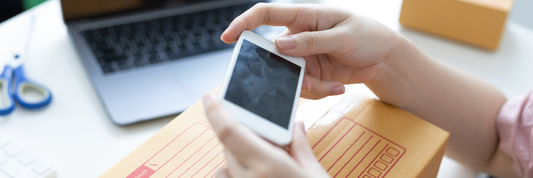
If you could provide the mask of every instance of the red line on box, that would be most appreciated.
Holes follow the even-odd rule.
[[[371,130],[364,126],[357,123],[358,122],[353,121],[348,118],[345,117],[345,119],[349,120],[355,123],[369,131],[377,135],[391,143],[397,146],[402,149],[403,149],[403,151],[402,153],[390,167],[387,171],[383,176],[384,177],[385,177],[395,164],[399,161],[401,157],[403,157],[407,151],[405,148],[394,142]]]
[[[193,167],[200,161],[215,148],[221,143],[218,143],[205,154],[199,159],[191,166],[184,172],[178,177],[180,177],[187,172]]]
[[[396,148],[390,147],[389,147],[386,152],[386,153],[390,154],[390,155],[395,157],[398,156],[398,155],[400,151],[395,149]],[[390,149],[391,151],[391,149],[397,152],[394,154],[389,152]]]
[[[336,147],[336,146],[351,130],[356,126],[354,125],[338,140],[322,157],[321,157],[319,161],[319,162],[327,155],[328,155],[331,150]]]
[[[364,131],[349,147],[344,152],[330,167],[327,171],[329,172],[332,167],[345,155],[347,151],[349,151],[354,144],[364,135],[366,131]]]
[[[358,150],[347,162],[348,164],[362,149],[362,147],[363,149],[365,145],[366,147],[366,144],[373,138],[373,134]],[[335,177],[345,168],[347,164],[346,164],[335,174],[334,178]],[[354,169],[358,166],[360,162],[354,167]]]
[[[380,139],[367,153],[359,162],[356,166],[356,167],[355,167],[350,171],[346,177],[348,177],[355,169],[359,164],[363,161],[374,148],[380,143],[381,139]]]
[[[383,139],[388,141],[397,146],[405,150],[405,148],[388,139],[377,133],[373,131],[362,125],[358,124],[358,125],[371,132],[379,136]],[[353,122],[357,123],[354,121],[353,121]]]
[[[384,178],[392,168],[406,152],[405,148],[392,141],[373,131],[362,125],[361,125],[354,121],[346,117],[343,117],[321,138],[319,140],[312,148],[314,149],[316,146],[336,128],[337,128],[341,121],[346,120],[351,122],[355,124],[351,129],[356,126],[358,125],[362,127],[365,131],[369,131],[371,133],[376,135],[382,139],[387,141],[394,145],[395,145],[404,152],[397,150],[397,148],[389,147],[389,148],[399,152],[400,153],[396,160],[391,163],[390,166],[386,166],[389,167],[384,169],[388,170],[383,175]],[[353,155],[348,162],[350,162],[358,153],[362,148],[362,147]],[[338,175],[345,167],[347,165],[344,165],[339,172],[338,171],[334,177]],[[361,163],[362,159],[357,165],[350,173],[351,174],[354,170],[360,163]],[[334,147],[335,147],[337,143],[333,146]],[[320,159],[321,160],[322,160],[324,156]],[[365,154],[365,158],[368,154],[368,152],[366,156]],[[377,146],[377,144],[373,146]],[[324,154],[327,155],[328,153]],[[343,139],[342,137],[341,140]]]
[[[204,147],[215,138],[217,137],[215,136],[213,137],[207,142],[198,149],[183,162],[167,175],[166,177],[170,176],[171,174],[179,168],[191,158],[196,154]],[[205,133],[205,132],[205,131],[201,133],[203,134],[200,134],[197,138]],[[173,155],[173,157],[171,159],[175,157]]]
[[[392,168],[406,152],[407,150],[403,147],[394,142],[371,130],[361,125],[360,126],[377,135],[386,140],[404,150],[403,151],[402,153],[390,167],[390,169],[385,173],[383,177],[385,177]]]
[[[387,169],[388,165],[383,162],[384,161],[379,160],[374,163],[374,167],[378,168],[378,169],[383,171]],[[384,168],[379,167],[378,164],[378,163],[384,165]]]
[[[142,165],[135,170],[129,175],[125,178],[147,178],[154,174],[155,172],[154,170],[144,165]]]
[[[206,167],[204,166],[206,166],[219,155],[223,152],[223,150],[218,153],[212,158],[211,157],[211,161],[210,159],[206,164],[201,167],[203,168],[201,168],[192,176],[190,177],[193,177],[197,174],[202,170]]]
[[[211,171],[210,170],[208,174],[206,174],[206,176],[204,178],[206,177],[213,172],[216,168],[223,163],[224,163],[225,160],[223,160],[218,164],[216,165],[218,166],[215,166]],[[210,177],[212,177],[215,175],[213,174],[214,175]]]
[[[381,154],[380,160],[381,160],[387,163],[391,164],[394,160],[395,159],[387,154],[383,154],[382,156]],[[385,156],[389,158],[389,161],[388,161],[382,158]]]
[[[339,125],[341,121],[345,119],[350,121],[352,122],[354,122],[349,119],[343,118],[337,122],[324,136],[320,139],[319,140],[312,148],[313,149],[329,134],[332,130],[338,126],[338,123]]]
[[[387,148],[389,144],[386,144],[386,145],[376,156],[367,166],[364,170],[358,177],[358,178],[362,176],[366,170],[371,166],[369,165],[372,165],[377,158],[378,157],[382,154],[385,149],[386,148]]]
[[[161,149],[155,154],[151,157],[145,162],[144,161],[143,165],[145,164],[154,157],[167,147],[169,145],[182,135],[191,128],[198,123],[194,123],[177,136],[171,141]]]
[[[197,136],[183,148],[174,155],[169,159],[162,165],[155,171],[157,171],[163,167],[165,166],[163,165],[165,165],[177,155],[186,148],[193,142],[209,129],[208,127],[207,129],[205,129],[202,133]]]
[[[221,166],[220,169],[224,168],[227,164],[225,164]],[[210,177],[214,178],[216,174],[214,174]]]
[[[367,171],[368,174],[372,176],[377,178],[381,176],[380,175],[383,173],[377,169],[372,167],[372,168]],[[372,173],[372,172],[377,173],[379,174],[377,176]],[[362,172],[361,176],[363,174]]]

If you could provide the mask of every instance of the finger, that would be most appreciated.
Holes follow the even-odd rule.
[[[239,160],[237,160],[232,152],[226,149],[225,148],[224,152],[226,160],[228,172],[231,176],[232,177],[246,177],[245,173],[246,173],[247,168],[245,164],[244,166]]]
[[[292,22],[298,17],[299,9],[303,7],[287,4],[273,4],[259,3],[254,6],[233,20],[228,27],[223,33],[221,37],[222,40],[227,43],[235,42],[238,38],[242,31],[247,30],[253,30],[261,25],[282,26],[287,26]]]
[[[310,78],[308,76],[310,75],[305,74],[303,79],[302,86],[301,88],[302,92],[310,92],[311,90],[311,82],[312,82]]]
[[[234,119],[231,116],[224,108],[220,100],[212,94],[208,93],[204,97],[205,110],[207,117],[221,142],[223,143],[226,149],[232,152],[237,159],[246,162],[257,160],[261,160],[264,155],[265,150],[272,149],[272,146],[248,129],[244,127]]]
[[[346,35],[343,34],[341,29],[328,29],[330,30],[314,31],[310,32],[310,31],[279,37],[276,40],[276,47],[279,52],[286,55],[293,56],[307,56],[316,54],[335,53],[339,53],[343,48],[346,44],[342,43],[346,40]]]
[[[317,99],[327,97],[327,96],[343,94],[345,92],[345,88],[343,84],[341,82],[335,81],[329,81],[321,80],[307,74],[306,74],[302,83],[302,97],[312,99]],[[303,86],[311,88],[310,89],[306,88]]]
[[[254,6],[233,20],[221,36],[222,41],[229,43],[237,41],[240,34],[245,30],[252,30],[262,25],[279,26],[286,26],[294,33],[298,33],[304,31],[316,31],[329,29],[346,19],[349,13],[341,9],[338,9],[315,5],[305,5],[266,3],[259,3]]]
[[[279,34],[271,41],[275,43],[277,38],[284,36],[286,36],[290,34],[289,30],[287,29],[286,29],[281,33]]]
[[[290,150],[289,152],[292,157],[303,166],[310,165],[309,163],[314,163],[318,162],[316,159],[314,154],[311,148],[305,135],[305,129],[304,124],[301,120],[295,123],[295,125],[293,135],[293,139],[290,145]]]
[[[228,171],[227,167],[222,167],[224,168],[220,168],[217,172],[216,171],[215,178],[231,178],[231,176]]]
[[[303,121],[298,121],[300,122],[296,122],[293,135],[293,140],[291,143],[289,152],[292,157],[306,170],[317,177],[330,177],[326,171],[322,166],[317,160],[313,152],[305,135],[305,129]]]
[[[316,100],[324,98],[325,97],[317,97],[308,95],[302,92],[300,96],[302,98],[314,100]]]

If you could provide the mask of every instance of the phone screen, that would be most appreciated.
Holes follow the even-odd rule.
[[[288,130],[288,126],[296,92],[301,69],[301,67],[246,40],[243,40],[229,84],[225,97],[225,99],[266,119]]]

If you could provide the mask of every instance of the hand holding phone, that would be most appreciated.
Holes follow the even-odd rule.
[[[306,178],[310,177],[319,178],[330,178],[328,174],[317,160],[305,135],[304,123],[300,121],[294,124],[294,131],[291,143],[288,145],[287,149],[283,149],[274,144],[268,142],[251,131],[234,119],[222,105],[221,99],[211,94],[204,95],[204,103],[206,115],[213,129],[218,135],[220,140],[224,145],[224,154],[227,165],[218,170],[215,177],[244,177],[299,178]]]
[[[222,86],[219,92],[222,102],[231,115],[243,124],[263,137],[281,146],[285,146],[291,141],[293,130],[294,117],[296,112],[305,70],[305,60],[300,57],[292,57],[283,55],[278,52],[274,43],[250,31],[244,31],[237,42]]]

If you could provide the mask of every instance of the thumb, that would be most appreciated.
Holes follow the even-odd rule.
[[[331,30],[326,30],[322,31],[303,32],[296,34],[291,35],[283,36],[276,38],[276,47],[279,52],[286,55],[293,56],[307,56],[317,54],[321,54],[333,52],[335,50],[342,40],[343,39],[337,39],[339,35],[335,35],[335,33]]]
[[[345,92],[345,88],[343,84],[341,82],[335,81],[331,81],[321,80],[310,75],[306,74],[304,77],[302,84],[302,88],[301,97],[309,99],[320,99],[328,96],[335,95],[343,94]]]
[[[217,171],[215,175],[215,178],[229,178],[233,177],[229,174],[229,171],[227,167],[223,167]]]
[[[303,121],[299,121],[295,123],[293,137],[293,141],[291,142],[290,149],[290,155],[301,165],[305,167],[313,167],[318,162],[313,152],[305,135],[305,130]]]

